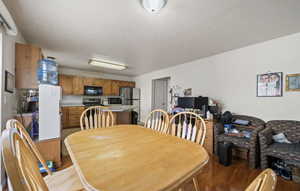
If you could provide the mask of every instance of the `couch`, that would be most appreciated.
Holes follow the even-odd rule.
[[[259,139],[261,152],[260,156],[261,160],[261,168],[268,168],[268,156],[278,158],[283,160],[287,163],[292,164],[300,168],[300,121],[284,120],[274,120],[267,122],[265,129],[259,132]],[[278,143],[274,142],[272,138],[274,134],[283,133],[286,137],[292,144],[284,143]]]
[[[259,148],[258,139],[258,132],[259,132],[264,129],[265,125],[264,121],[258,118],[249,116],[241,115],[233,115],[233,120],[238,119],[247,120],[251,122],[251,126],[255,127],[255,128],[252,132],[251,138],[249,139],[245,138],[235,137],[224,134],[224,126],[222,123],[218,123],[215,125],[214,132],[215,153],[218,153],[218,142],[231,142],[236,147],[247,149],[249,152],[249,167],[251,168],[255,168],[259,166],[260,162]]]

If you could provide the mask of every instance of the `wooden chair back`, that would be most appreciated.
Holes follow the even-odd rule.
[[[1,139],[1,152],[3,159],[3,161],[7,176],[8,176],[10,184],[13,190],[24,190],[23,184],[22,184],[21,180],[20,170],[18,167],[18,163],[15,154],[16,154],[11,137],[13,137],[13,134],[18,134],[18,132],[14,129],[6,129],[2,132]]]
[[[30,148],[36,157],[45,169],[48,175],[52,175],[52,173],[43,157],[42,156],[37,147],[24,127],[18,120],[12,119],[10,120],[8,120],[6,124],[6,128],[9,129],[13,128],[17,130],[18,131],[20,135],[24,140]]]
[[[109,127],[114,125],[114,118],[112,113],[109,109],[109,108],[101,106],[92,106],[94,107],[90,107],[83,112],[81,116],[80,121],[81,130],[90,129],[100,128],[104,128]]]
[[[27,144],[23,138],[18,134],[14,134],[14,135],[10,137],[11,141],[13,144],[16,152],[16,156],[23,184],[26,191],[48,191],[48,188],[40,172],[39,173],[38,163],[37,159],[30,148],[27,145]]]
[[[172,117],[170,121],[171,133],[172,135],[191,141],[199,144],[203,146],[205,138],[206,132],[206,126],[205,122],[202,118],[202,117],[195,113],[191,112],[180,112]]]
[[[258,177],[257,176],[254,180],[247,188],[245,191],[274,191],[276,187],[277,179],[276,175],[273,170],[269,169],[265,169]]]
[[[167,112],[163,110],[157,109],[158,110],[153,110],[149,115],[145,123],[144,127],[146,128],[150,128],[156,131],[158,131],[164,133],[168,133],[169,127],[169,116]]]

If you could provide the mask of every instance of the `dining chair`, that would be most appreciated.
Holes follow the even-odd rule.
[[[81,130],[90,129],[100,128],[104,128],[109,127],[114,125],[114,117],[112,113],[109,109],[108,107],[98,106],[92,106],[94,107],[90,107],[83,112],[80,118],[80,122]]]
[[[156,131],[164,133],[168,133],[169,125],[169,116],[167,112],[163,110],[157,109],[158,110],[153,110],[149,115],[144,125],[145,128],[150,128]]]
[[[195,113],[191,112],[180,112],[172,117],[170,121],[171,134],[178,137],[197,143],[203,146],[205,140],[206,130],[206,126],[205,122],[202,117]]]
[[[205,140],[206,130],[206,126],[205,122],[202,117],[195,113],[191,112],[181,112],[177,114],[176,114],[171,118],[170,122],[171,134],[180,138],[188,140],[201,145],[202,147],[203,145]],[[196,177],[192,177],[194,185],[196,191],[199,191],[199,185],[198,181]],[[180,191],[183,191],[183,188],[179,188]]]
[[[247,187],[245,191],[274,191],[276,187],[277,179],[276,175],[274,171],[270,169],[267,169],[265,170],[253,180],[251,184]]]
[[[48,167],[44,159],[37,148],[35,144],[29,135],[26,130],[20,122],[14,119],[12,119],[7,121],[6,128],[7,132],[14,132],[18,134],[18,135],[23,141],[35,158],[36,165],[38,165],[38,160],[42,164],[46,171],[48,175],[44,178],[50,190],[74,190],[72,191],[82,190],[83,188],[74,166],[69,167],[63,170],[58,171],[53,173],[51,171]],[[14,145],[10,143],[5,145],[10,147],[12,152],[7,155],[7,159],[4,163],[8,174],[13,174],[10,176],[8,176],[13,187],[18,187],[18,182],[20,182],[20,177],[18,178],[16,174],[15,162],[12,160],[15,155],[15,150]],[[18,189],[13,189],[16,190]]]
[[[30,147],[30,148],[37,158],[42,165],[45,169],[48,175],[52,175],[52,171],[48,168],[48,165],[47,165],[45,160],[44,159],[41,155],[37,147],[24,127],[18,120],[12,119],[7,121],[6,126],[7,129],[14,128],[18,131],[20,135],[27,143]]]

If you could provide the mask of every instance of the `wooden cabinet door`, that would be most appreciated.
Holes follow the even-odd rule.
[[[106,95],[112,95],[112,87],[111,83],[112,85],[112,80],[107,80],[105,79],[103,83],[103,89],[104,95],[108,96]]]
[[[59,75],[59,84],[62,88],[63,95],[69,95],[73,94],[73,76],[67,75]]]
[[[81,107],[82,106],[78,107],[71,107],[67,108],[69,109],[69,127],[80,127],[80,119],[82,112],[83,114],[84,108],[85,107]]]
[[[114,95],[118,96],[119,95],[119,91],[120,85],[119,81],[115,80],[112,80],[111,83],[111,94]]]
[[[209,120],[208,122],[207,120],[205,121],[206,127],[206,132],[205,139],[203,147],[204,145],[204,147],[207,151],[208,152],[212,154],[213,154],[214,148],[214,138],[213,131],[214,125],[214,121]]]
[[[95,86],[96,85],[96,81],[95,78],[85,77],[83,77],[83,80],[84,86]]]
[[[62,124],[63,128],[68,128],[69,126],[69,107],[62,107]]]
[[[96,78],[94,82],[94,85],[97,86],[102,87],[103,89],[103,95],[111,95],[111,80],[102,79],[98,79]]]
[[[79,76],[74,76],[73,79],[73,94],[76,95],[83,95],[84,93],[84,78]]]
[[[129,87],[131,87],[135,88],[135,82],[130,82],[128,83]]]
[[[15,84],[16,88],[38,88],[37,75],[38,62],[41,58],[42,60],[42,55],[41,48],[30,45],[16,43],[15,48]]]

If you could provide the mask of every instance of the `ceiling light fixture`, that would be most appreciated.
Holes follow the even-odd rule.
[[[166,5],[167,1],[168,0],[141,0],[142,2],[143,7],[148,11],[152,13],[156,13],[158,12]]]
[[[127,69],[127,66],[125,64],[117,62],[101,59],[95,58],[94,58],[89,60],[89,64],[95,66],[103,68],[106,68],[116,70],[121,70],[119,71]]]

